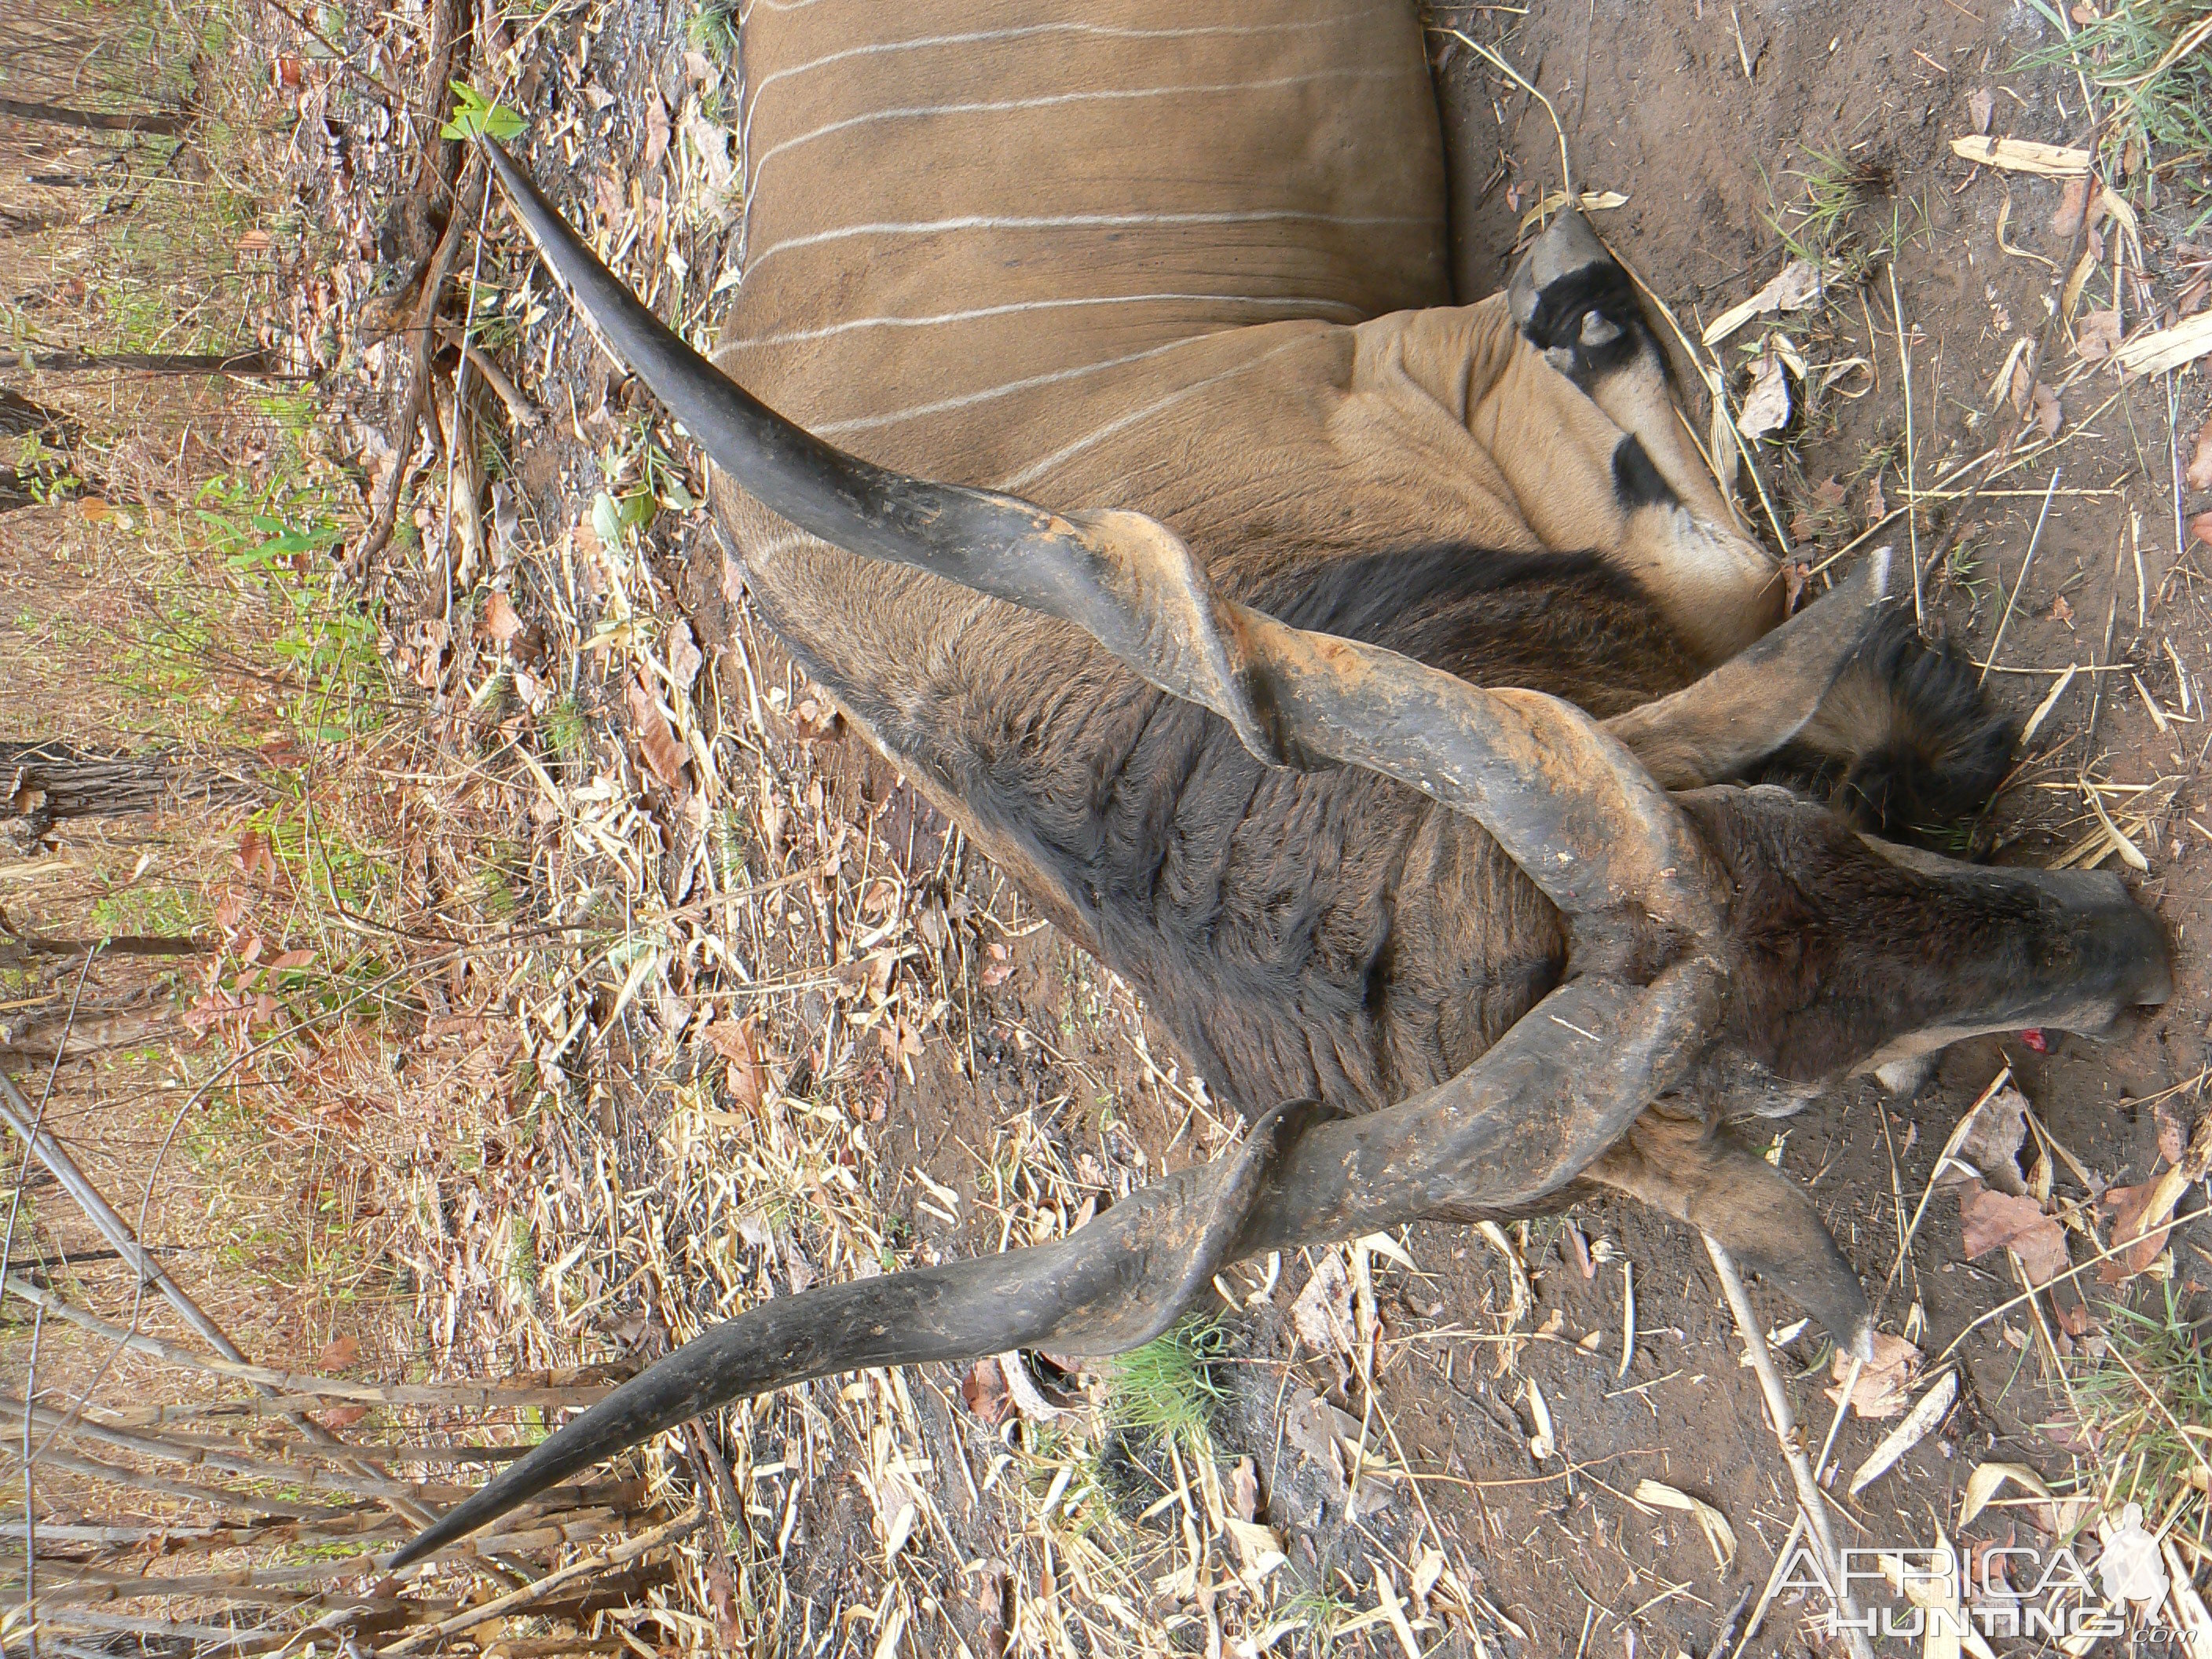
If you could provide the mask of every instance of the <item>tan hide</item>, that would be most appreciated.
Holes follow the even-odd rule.
[[[1502,301],[1449,306],[1441,143],[1418,22],[1408,0],[756,0],[742,19],[746,270],[717,361],[739,384],[842,447],[911,472],[1012,489],[1050,506],[1133,507],[1168,521],[1231,588],[1273,548],[1328,553],[1462,541],[1508,550],[1595,550],[1656,592],[1686,637],[1714,658],[1753,638],[1776,615],[1770,562],[1736,532],[1671,421],[1624,414],[1686,504],[1624,511],[1611,488],[1610,462],[1623,430],[1514,332]],[[822,635],[801,653],[834,681],[840,661],[952,662],[981,611],[924,578],[835,571],[836,556],[745,501],[725,507],[753,583],[787,631]],[[822,582],[844,579],[878,598],[860,617],[806,617]]]

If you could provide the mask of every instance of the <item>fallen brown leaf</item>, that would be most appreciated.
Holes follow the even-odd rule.
[[[1993,115],[1993,95],[1989,88],[1978,88],[1968,95],[1968,107],[1976,135],[1986,135]]]
[[[2189,520],[2187,526],[2191,538],[2212,547],[2212,511],[2196,514]]]
[[[316,1357],[315,1370],[325,1373],[342,1371],[356,1363],[360,1353],[360,1341],[353,1335],[342,1335],[327,1345]]]
[[[1232,1512],[1240,1519],[1249,1522],[1255,1520],[1258,1515],[1259,1492],[1255,1466],[1253,1459],[1248,1456],[1238,1459],[1231,1470],[1229,1486],[1229,1497]]]
[[[1852,1391],[1850,1403],[1855,1414],[1863,1419],[1882,1419],[1899,1415],[1910,1402],[1913,1386],[1923,1357],[1920,1350],[1905,1338],[1877,1331],[1873,1335],[1874,1358],[1866,1363]],[[1831,1364],[1835,1385],[1824,1391],[1833,1404],[1844,1403],[1843,1383],[1849,1375],[1852,1361],[1838,1349]]]
[[[2084,175],[2077,175],[2068,179],[2063,189],[2061,200],[2050,222],[2050,229],[2059,238],[2072,238],[2081,228],[2088,203],[2089,179]]]
[[[2154,1180],[2136,1186],[2108,1188],[2100,1205],[2113,1212],[2112,1243],[2116,1245],[2133,1241],[2124,1251],[2101,1264],[2099,1281],[2111,1285],[2148,1269],[2165,1249],[2171,1228],[2170,1208],[2146,1233],[2144,1224],[2153,1219],[2149,1212],[2160,1196],[2160,1182]]]
[[[1330,1355],[1352,1352],[1358,1340],[1352,1308],[1352,1287],[1340,1255],[1334,1249],[1320,1255],[1311,1276],[1290,1310],[1292,1325],[1300,1339],[1316,1352]]]
[[[2025,1191],[2017,1156],[2027,1135],[2025,1115],[2028,1103],[2017,1089],[2006,1087],[1981,1104],[1960,1141],[1959,1155],[1979,1170],[1988,1184],[2003,1194],[2018,1194]],[[1966,1177],[1955,1173],[1944,1178],[1944,1185]]]
[[[523,629],[524,623],[507,595],[495,589],[486,602],[481,624],[483,632],[501,644],[510,643]]]
[[[2212,418],[2209,418],[2196,437],[2193,456],[2185,472],[2185,479],[2191,489],[2200,491],[2212,490]]]
[[[1014,1403],[1007,1387],[1005,1374],[997,1358],[987,1358],[975,1362],[961,1385],[961,1396],[968,1409],[988,1426],[998,1427],[1014,1410]]]
[[[2101,362],[2110,358],[2118,347],[2121,337],[2121,317],[2116,309],[2085,313],[2076,330],[2075,348],[2078,354],[2085,362]]]
[[[1969,1260],[2002,1247],[2019,1255],[2031,1285],[2040,1288],[2069,1267],[2063,1226],[2044,1212],[2032,1197],[1997,1192],[1978,1182],[1968,1182],[1960,1188],[1960,1204],[1964,1235],[1962,1248]]]
[[[2058,394],[2046,383],[2039,381],[2034,384],[2031,396],[2036,423],[2041,428],[2045,439],[2055,438],[2060,428],[2063,419],[2063,410]]]
[[[684,755],[650,690],[640,677],[633,676],[628,689],[627,700],[641,751],[649,769],[670,791],[682,791]]]

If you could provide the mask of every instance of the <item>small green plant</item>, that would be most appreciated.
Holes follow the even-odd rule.
[[[2129,1471],[2115,1500],[2140,1502],[2148,1512],[2164,1515],[2177,1498],[2202,1505],[2203,1496],[2187,1497],[2203,1464],[2201,1446],[2191,1436],[2212,1422],[2212,1361],[2197,1326],[2187,1318],[2173,1284],[2161,1285],[2161,1297],[2148,1311],[2108,1304],[2106,1352],[2075,1377],[2071,1389],[2087,1435],[2097,1445],[2099,1467]],[[2175,1524],[2196,1525],[2185,1516]]]
[[[2072,69],[2112,102],[2101,145],[2118,162],[2117,174],[2140,194],[2146,179],[2165,180],[2202,207],[2190,228],[2191,234],[2212,217],[2212,179],[2205,167],[2212,141],[2212,0],[2130,0],[2073,25],[2047,0],[2029,1],[2061,38],[2024,55],[2016,69]]]
[[[1107,1373],[1107,1415],[1115,1426],[1154,1444],[1171,1440],[1188,1454],[1212,1455],[1212,1424],[1224,1398],[1210,1370],[1225,1344],[1217,1321],[1193,1316],[1183,1320],[1161,1336],[1113,1361]]]
[[[1765,216],[1791,257],[1821,265],[1835,285],[1844,288],[1863,280],[1869,270],[1895,251],[1903,240],[1903,220],[1893,206],[1887,225],[1870,224],[1877,204],[1890,197],[1894,186],[1893,174],[1886,163],[1806,147],[1804,165],[1783,175],[1797,181],[1798,188]]]
[[[449,140],[467,141],[483,136],[501,143],[510,142],[526,131],[526,122],[515,112],[487,98],[471,86],[457,80],[450,83],[455,97],[453,118],[441,128],[441,136]]]
[[[556,754],[565,760],[574,761],[584,757],[588,749],[589,729],[586,718],[574,695],[565,694],[552,701],[541,720],[541,730]]]
[[[735,0],[706,0],[693,15],[687,24],[687,33],[693,46],[702,52],[734,55],[738,43]]]

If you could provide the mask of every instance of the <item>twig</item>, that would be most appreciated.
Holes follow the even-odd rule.
[[[662,1546],[686,1537],[701,1524],[706,1512],[702,1505],[696,1505],[684,1515],[596,1556],[556,1571],[511,1592],[429,1627],[415,1632],[378,1651],[377,1659],[392,1659],[460,1631],[507,1614],[540,1601],[551,1591],[576,1580],[631,1561]]]
[[[408,385],[389,434],[393,455],[391,470],[380,485],[368,527],[347,563],[356,580],[366,578],[370,565],[388,544],[396,526],[399,497],[410,471],[416,431],[428,390],[435,336],[432,325],[464,236],[475,216],[470,202],[487,180],[482,160],[471,155],[444,232],[431,260],[410,328],[414,348],[410,362]]]
[[[164,1340],[111,1324],[15,1274],[5,1278],[4,1291],[131,1351],[249,1385],[283,1390],[280,1397],[237,1403],[238,1408],[281,1414],[334,1400],[373,1404],[452,1407],[477,1413],[501,1407],[557,1407],[592,1404],[611,1390],[611,1383],[586,1382],[570,1386],[514,1387],[487,1385],[369,1384],[205,1357]]]
[[[1736,1659],[1757,1633],[1778,1588],[1790,1559],[1805,1533],[1806,1522],[1802,1510],[1797,1514],[1780,1550],[1777,1553],[1772,1568],[1749,1619],[1731,1647],[1728,1645],[1734,1625],[1726,1626],[1711,1650],[1709,1659]],[[1742,1604],[1740,1601],[1736,1610],[1740,1614]]]
[[[1912,560],[1916,625],[1924,625],[1923,583],[1917,543],[1917,512],[1911,509],[1917,497],[1914,413],[1911,390],[1911,368],[1903,323],[1901,305],[1893,259],[1887,266],[1887,274],[1893,302],[1893,319],[1896,334],[1905,416],[1905,458],[1908,532]]]
[[[228,1362],[243,1365],[246,1358],[219,1326],[181,1289],[139,1241],[48,1131],[32,1121],[31,1108],[11,1080],[0,1072],[0,1120],[22,1139],[127,1263],[163,1294],[184,1320]]]
[[[2054,466],[2050,484],[2046,489],[2033,532],[2012,591],[2008,596],[1978,684],[1985,680],[1990,667],[1995,665],[2007,626],[2026,580],[2049,513],[2052,496],[2063,471],[2063,466]]]
[[[1823,1499],[1804,1452],[1796,1439],[1794,1417],[1761,1328],[1734,1261],[1723,1246],[1710,1235],[1704,1235],[1706,1248],[1719,1278],[1765,1401],[1773,1428],[1792,1476],[1801,1510],[1820,1548],[1836,1604],[1844,1615],[1843,1632],[1856,1659],[1872,1659],[1872,1649],[1858,1623],[1861,1614],[1844,1575]]]
[[[440,337],[460,350],[507,407],[515,423],[525,428],[535,428],[543,422],[544,414],[490,356],[468,339],[463,329],[441,316],[434,321]]]

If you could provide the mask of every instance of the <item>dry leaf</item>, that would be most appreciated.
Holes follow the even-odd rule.
[[[1968,110],[1973,122],[1975,135],[1986,135],[1993,115],[1993,94],[1987,88],[1975,89],[1968,97]]]
[[[2088,150],[2017,139],[1973,136],[1954,138],[1950,143],[1954,154],[1973,164],[2054,178],[2087,175],[2093,157]]]
[[[961,1397],[967,1408],[988,1426],[996,1428],[1013,1413],[1013,1403],[997,1358],[987,1358],[974,1363],[961,1384]]]
[[[2188,520],[2187,527],[2191,538],[2212,547],[2212,512],[2196,514]]]
[[[2075,614],[2069,602],[2061,594],[2055,599],[2049,619],[2052,621],[2071,626]]]
[[[1307,1284],[1292,1304],[1291,1314],[1293,1328],[1301,1340],[1317,1352],[1327,1354],[1351,1353],[1356,1345],[1356,1331],[1352,1311],[1352,1287],[1340,1252],[1331,1249],[1320,1257]]]
[[[1736,1541],[1732,1528],[1720,1511],[1707,1503],[1675,1488],[1647,1478],[1639,1481],[1632,1495],[1637,1502],[1655,1507],[1691,1513],[1696,1518],[1723,1572],[1729,1569],[1736,1551]]]
[[[2081,229],[2088,204],[2089,180],[2085,175],[2070,178],[2063,187],[2060,203],[2050,222],[2050,228],[2056,236],[2063,239],[2072,238]]]
[[[664,786],[673,791],[682,790],[684,753],[649,688],[640,677],[633,676],[628,687],[627,700],[639,746],[648,768]]]
[[[720,1020],[708,1024],[701,1034],[726,1063],[725,1081],[730,1095],[749,1110],[756,1110],[762,1105],[765,1092],[765,1077],[756,1035],[757,1023],[750,1019],[744,1022]]]
[[[2212,490],[2212,418],[2209,418],[2196,437],[2193,456],[2185,472],[2185,480],[2191,489],[2201,491]]]
[[[2008,1086],[1978,1106],[1957,1148],[1961,1158],[1979,1170],[1986,1182],[2002,1193],[2016,1195],[2025,1191],[2016,1157],[2027,1134],[2025,1117],[2028,1103],[2018,1090]],[[1968,1178],[1953,1174],[1944,1184]]]
[[[2112,1242],[2116,1244],[2132,1240],[2127,1249],[2101,1264],[2099,1273],[2100,1281],[2111,1285],[2149,1268],[2166,1246],[2171,1223],[2164,1218],[2147,1232],[2142,1231],[2161,1183],[2154,1180],[2136,1186],[2108,1188],[2099,1206],[2113,1212]]]
[[[1528,1441],[1532,1455],[1540,1462],[1548,1460],[1557,1450],[1556,1431],[1547,1405],[1538,1384],[1532,1377],[1527,1383],[1529,1410],[1534,1430]]]
[[[657,92],[649,92],[645,99],[646,135],[641,161],[643,173],[649,176],[659,168],[666,155],[671,136],[671,123],[665,106]]]
[[[665,639],[665,651],[670,672],[678,685],[688,694],[704,664],[704,657],[696,642],[688,620],[679,617],[671,624]]]
[[[1708,347],[1722,341],[1754,317],[1770,313],[1802,310],[1814,301],[1823,289],[1823,272],[1818,263],[1794,258],[1772,279],[1752,296],[1723,312],[1705,330],[1702,339]]]
[[[1238,1459],[1231,1469],[1229,1483],[1229,1495],[1231,1510],[1238,1518],[1247,1521],[1255,1520],[1258,1514],[1259,1494],[1255,1465],[1253,1458],[1246,1456]]]
[[[2001,1248],[2012,1251],[2027,1273],[2027,1283],[2039,1287],[2048,1284],[2071,1266],[2066,1256],[2066,1230],[2043,1212],[2043,1206],[2025,1195],[1992,1191],[1978,1181],[1969,1181],[1959,1188],[1959,1218],[1966,1231],[1963,1248],[1969,1260]]]
[[[1920,1349],[1904,1338],[1877,1331],[1873,1335],[1874,1358],[1864,1364],[1851,1395],[1851,1409],[1861,1419],[1876,1419],[1894,1416],[1905,1410],[1923,1357]],[[1843,1403],[1843,1384],[1853,1361],[1839,1348],[1832,1359],[1832,1374],[1837,1385],[1824,1391],[1832,1403]]]
[[[2008,1481],[2017,1484],[2048,1500],[2051,1495],[2050,1489],[2033,1469],[2017,1463],[1990,1462],[1978,1465],[1971,1475],[1966,1487],[1959,1523],[1961,1528],[1972,1522]]]
[[[321,1420],[326,1427],[335,1430],[354,1426],[366,1419],[369,1409],[366,1405],[352,1404],[330,1409],[321,1413]]]
[[[2075,348],[2077,354],[2086,362],[2095,362],[2108,360],[2118,348],[2121,338],[2121,316],[2117,310],[2087,312],[2083,315],[2076,330]]]
[[[522,631],[524,625],[508,598],[504,592],[494,589],[486,602],[481,623],[483,631],[502,645],[510,643]]]
[[[2046,440],[2057,437],[2063,420],[2063,410],[2057,393],[2046,383],[2036,381],[2031,394],[2034,421],[2041,428]]]
[[[2160,1153],[2166,1163],[2178,1165],[2181,1162],[2188,1136],[2171,1101],[2160,1101],[2154,1109],[2157,1143]]]
[[[1261,1578],[1287,1561],[1281,1536],[1270,1526],[1237,1516],[1224,1516],[1222,1524],[1234,1544],[1245,1571],[1255,1579]]]
[[[1746,439],[1756,440],[1786,425],[1790,415],[1790,398],[1784,363],[1771,342],[1753,364],[1752,382],[1736,420],[1737,428]]]
[[[356,1364],[360,1355],[360,1341],[353,1335],[343,1335],[334,1340],[318,1353],[314,1364],[315,1370],[325,1374],[342,1371]]]
[[[1854,1497],[1893,1467],[1941,1421],[1957,1396],[1957,1371],[1948,1370],[1924,1395],[1901,1422],[1887,1434],[1855,1472],[1849,1485],[1849,1495]]]

